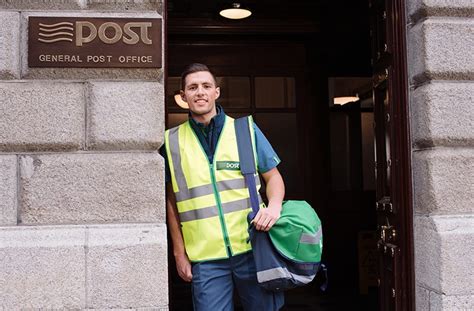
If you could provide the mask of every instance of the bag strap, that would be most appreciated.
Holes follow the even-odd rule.
[[[234,120],[236,134],[240,164],[240,169],[245,179],[249,191],[252,210],[252,213],[248,216],[252,220],[259,211],[259,203],[256,184],[255,181],[255,176],[256,170],[254,154],[249,126],[254,124],[251,120],[251,115]]]

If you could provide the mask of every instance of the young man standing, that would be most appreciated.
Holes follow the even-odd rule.
[[[233,291],[235,287],[245,310],[272,311],[280,309],[283,304],[283,294],[266,291],[258,286],[254,261],[248,237],[247,215],[251,209],[248,190],[241,174],[233,119],[225,115],[223,109],[215,103],[221,93],[215,78],[206,65],[200,64],[190,64],[181,75],[181,97],[189,106],[190,120],[165,132],[165,150],[167,189],[167,217],[178,274],[184,280],[192,283],[193,301],[194,309],[200,311],[233,310]],[[254,151],[257,161],[257,167],[266,185],[266,193],[269,201],[267,207],[261,202],[261,208],[253,222],[257,230],[268,231],[279,218],[284,194],[284,184],[277,167],[280,161],[273,149],[256,125],[250,128],[254,135]],[[256,176],[257,185],[260,186],[259,178]]]

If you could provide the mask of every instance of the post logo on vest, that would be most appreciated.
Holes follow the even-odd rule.
[[[236,161],[216,161],[216,169],[219,170],[240,170],[240,163]]]
[[[95,40],[99,40],[106,44],[114,44],[120,41],[129,45],[133,45],[141,42],[150,46],[153,42],[148,33],[149,28],[153,26],[151,22],[127,22],[123,27],[114,22],[105,22],[97,26],[90,22],[86,21],[76,21],[75,23],[69,22],[62,22],[51,24],[39,23],[38,41],[45,43],[53,43],[61,41],[67,41],[72,42],[75,34],[75,46],[82,46]]]

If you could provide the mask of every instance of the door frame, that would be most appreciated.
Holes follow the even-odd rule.
[[[393,99],[394,143],[394,150],[396,158],[396,178],[398,186],[396,190],[399,204],[404,207],[402,215],[403,219],[404,229],[401,233],[402,244],[400,249],[403,253],[402,260],[402,277],[403,297],[405,310],[415,310],[415,289],[414,256],[412,176],[411,161],[411,145],[409,125],[409,115],[407,55],[406,32],[406,19],[405,14],[406,0],[385,0],[387,4],[391,5],[394,13],[391,27],[392,37],[395,41],[393,53],[393,69],[389,78],[390,87],[394,91],[390,94],[397,94]],[[199,21],[194,24],[191,20],[189,23],[168,25],[167,0],[163,0],[163,18],[164,22],[163,33],[164,60],[163,73],[163,82],[165,89],[168,73],[168,34],[169,28],[174,34],[185,33],[214,34],[250,32],[273,35],[283,32],[287,34],[295,33],[308,35],[318,30],[316,25],[303,24],[292,27],[275,28],[275,25],[259,25],[258,30],[253,30],[252,26],[220,27],[209,27]]]
[[[394,29],[395,50],[393,51],[394,57],[394,78],[392,87],[395,93],[399,94],[398,101],[394,101],[394,119],[396,125],[394,129],[394,137],[398,138],[395,141],[399,154],[398,160],[398,181],[400,186],[398,190],[400,205],[405,206],[403,218],[405,229],[403,241],[405,242],[403,249],[406,255],[402,257],[402,277],[403,287],[407,289],[401,299],[406,301],[406,310],[415,310],[415,282],[414,259],[413,215],[412,173],[411,158],[411,150],[409,102],[409,98],[408,94],[409,86],[407,61],[406,26],[406,0],[400,0],[398,1],[393,1],[394,23]]]
[[[401,255],[400,264],[401,275],[399,277],[401,292],[401,297],[397,297],[399,304],[395,310],[415,310],[415,289],[414,256],[412,175],[411,162],[411,151],[409,101],[408,92],[409,86],[407,62],[406,25],[405,9],[406,5],[406,0],[370,0],[371,4],[383,3],[385,8],[385,40],[381,42],[386,44],[383,48],[378,39],[372,39],[376,42],[373,46],[374,85],[384,81],[388,85],[391,102],[390,118],[391,128],[391,153],[392,191],[391,195],[394,207],[400,215],[401,229],[397,234],[402,242],[399,246]],[[384,59],[384,54],[389,56]]]

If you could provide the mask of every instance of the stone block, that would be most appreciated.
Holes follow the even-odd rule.
[[[78,150],[83,146],[85,135],[85,108],[84,85],[80,83],[70,83],[34,82],[30,83],[20,82],[2,82],[0,86],[0,151],[41,151]]]
[[[464,83],[440,82],[434,81],[434,82],[424,85],[412,91],[412,98],[410,109],[412,116],[411,122],[412,141],[415,147],[450,146],[470,146],[474,145],[474,109],[471,108],[474,101],[474,83]]]
[[[416,310],[420,311],[424,311],[429,310],[430,298],[430,294],[429,290],[425,289],[424,287],[416,285]]]
[[[21,68],[21,77],[25,79],[77,79],[81,80],[98,79],[133,79],[159,81],[163,81],[163,68],[28,68],[28,20],[30,16],[63,17],[89,17],[112,18],[162,18],[157,12],[148,11],[132,12],[128,13],[124,12],[119,13],[115,12],[99,12],[82,10],[73,12],[55,11],[48,11],[34,12],[30,11],[22,12],[20,20],[22,30],[20,34]]]
[[[136,153],[76,154],[24,155],[20,157],[20,221],[24,224],[63,224],[149,222],[163,223],[165,218],[164,181],[164,166],[162,157],[156,152],[152,153]]]
[[[415,252],[415,276],[417,284],[438,293],[442,293],[446,295],[471,295],[474,291],[474,272],[471,268],[474,264],[474,258],[472,255],[474,252],[474,215],[468,215],[466,216],[415,216],[414,230]]]
[[[465,17],[469,17],[473,16],[474,12],[474,6],[472,0],[448,0],[450,1],[442,0],[411,0],[406,2],[408,10],[407,10],[410,20],[413,21],[419,20],[421,18],[431,16],[442,16]]]
[[[450,310],[474,310],[474,295],[466,295],[460,296],[456,295],[450,296],[436,293],[432,292],[430,295],[430,308],[425,310],[435,311]]]
[[[0,11],[0,79],[16,79],[20,77],[20,50],[19,46],[20,40],[20,14],[17,12],[12,12]]]
[[[11,225],[17,225],[17,157],[13,155],[0,155],[0,226]]]
[[[429,18],[409,29],[408,34],[408,62],[409,76],[412,83],[421,83],[427,80],[474,80],[474,57],[468,51],[474,50],[474,37],[472,34],[474,23],[473,19]]]
[[[139,225],[47,226],[34,227],[28,226],[0,227],[0,310],[24,310],[103,309],[168,310],[167,244],[166,225],[141,224]]]
[[[104,10],[106,9],[111,10],[125,10],[129,11],[138,10],[151,10],[156,11],[161,14],[163,5],[162,0],[87,0],[88,6],[89,9]]]
[[[164,96],[163,85],[156,82],[92,82],[89,87],[88,114],[88,149],[105,150],[142,149],[157,150],[163,142],[164,128]]]
[[[92,226],[88,230],[87,273],[87,304],[89,308],[119,308],[146,308],[165,309],[168,305],[167,243],[166,225],[160,225],[114,225],[96,227]]]
[[[85,9],[87,6],[87,0],[0,0],[0,8],[8,9],[25,10],[57,10],[80,9]]]
[[[50,310],[69,309],[85,309],[85,255],[84,251],[85,237],[85,228],[68,227],[2,227],[0,233],[0,310],[19,310],[46,309]]]
[[[413,171],[413,181],[415,212],[422,214],[453,214],[474,213],[474,150],[469,148],[457,148],[455,149],[437,149],[418,151],[414,152],[412,165]]]
[[[96,311],[112,311],[110,310],[117,311],[168,311],[170,307],[166,306],[162,306],[160,307],[154,307],[146,308],[148,307],[142,308],[115,308],[111,309],[107,308],[101,308],[87,309],[85,310]]]

